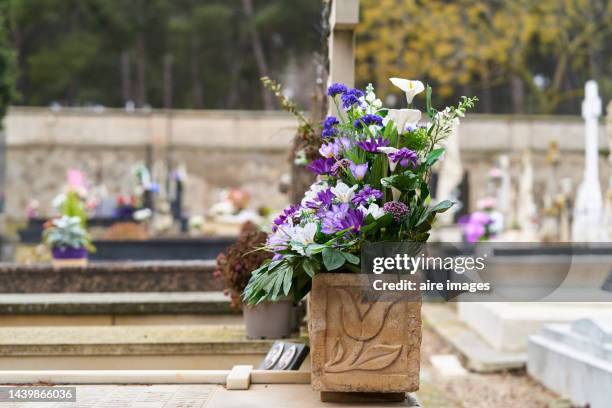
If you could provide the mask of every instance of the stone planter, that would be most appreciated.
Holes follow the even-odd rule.
[[[87,266],[88,260],[88,252],[86,248],[82,247],[78,248],[68,247],[55,247],[51,249],[53,259],[52,263],[55,268],[72,267],[82,267]]]
[[[362,301],[364,280],[368,283],[366,275],[346,273],[321,273],[314,276],[310,301],[310,318],[309,327],[312,368],[312,385],[314,390],[321,391],[322,399],[332,400],[324,396],[333,393],[377,393],[383,399],[394,394],[401,399],[406,398],[404,393],[418,390],[419,383],[421,329],[421,302],[396,298],[373,301]]]
[[[272,339],[285,338],[290,336],[294,325],[295,317],[293,302],[289,299],[284,299],[277,302],[266,302],[253,306],[243,305],[243,313],[246,329],[246,335],[248,339]]]

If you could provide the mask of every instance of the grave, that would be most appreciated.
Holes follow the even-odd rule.
[[[544,327],[541,333],[529,337],[528,350],[528,373],[534,378],[553,391],[571,399],[574,404],[596,408],[606,408],[610,406],[610,390],[612,390],[612,314],[605,318],[591,318],[581,319],[568,324],[551,324]]]

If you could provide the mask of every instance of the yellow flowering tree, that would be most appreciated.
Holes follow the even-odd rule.
[[[439,93],[447,97],[464,88],[478,86],[477,93],[483,93],[483,105],[487,105],[487,94],[492,87],[508,87],[516,112],[524,103],[523,95],[527,95],[540,113],[553,113],[564,101],[581,96],[582,81],[568,82],[569,76],[585,79],[601,74],[602,64],[597,58],[612,29],[612,3],[604,0],[528,0],[496,1],[458,0],[451,2],[436,0],[424,2],[416,0],[362,0],[362,23],[358,26],[357,55],[357,73],[359,81],[374,81],[380,94],[387,93],[391,85],[385,78],[396,76],[423,78],[436,84]]]

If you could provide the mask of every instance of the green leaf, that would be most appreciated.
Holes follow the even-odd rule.
[[[426,109],[427,113],[430,118],[433,118],[435,114],[432,105],[432,90],[431,86],[427,85],[426,88]]]
[[[356,265],[360,263],[360,258],[357,256],[353,254],[345,252],[342,252],[342,255],[349,263],[354,264]]]
[[[285,296],[288,296],[290,292],[292,284],[293,273],[293,269],[289,269],[285,272],[284,276],[283,285],[283,291]]]
[[[302,262],[302,268],[307,275],[312,278],[316,273],[314,265],[314,261],[308,258],[304,258]]]
[[[430,209],[430,212],[435,213],[442,213],[446,211],[451,208],[454,204],[455,203],[449,200],[444,200],[436,205]]]
[[[330,271],[340,268],[346,261],[341,251],[333,248],[325,248],[322,253],[323,263],[326,269]]]
[[[446,148],[437,148],[439,149],[435,149],[429,153],[424,164],[425,164],[426,167],[430,167],[437,162],[440,157],[444,152]]]

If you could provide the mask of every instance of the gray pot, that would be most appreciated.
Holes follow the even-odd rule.
[[[243,313],[246,329],[246,335],[248,339],[268,339],[285,338],[290,336],[294,319],[293,304],[292,300],[281,300],[277,302],[263,302],[254,306],[243,305]]]

